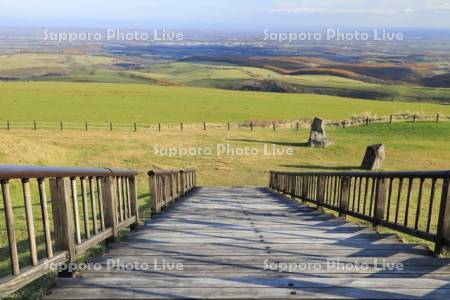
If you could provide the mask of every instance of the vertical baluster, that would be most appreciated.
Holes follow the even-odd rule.
[[[365,177],[365,189],[364,196],[363,209],[362,213],[365,214],[366,214],[366,207],[368,192],[369,186],[369,182],[370,178],[369,177]]]
[[[37,249],[36,245],[35,232],[33,216],[32,208],[32,204],[29,179],[23,179],[22,182],[23,193],[25,206],[26,221],[27,225],[28,237],[29,246],[31,262],[32,265],[35,266],[38,264]]]
[[[429,206],[427,220],[427,232],[429,233],[431,229],[432,216],[433,210],[434,199],[435,197],[436,185],[437,179],[435,178],[432,179],[432,184],[430,196]]]
[[[392,197],[393,185],[393,178],[390,178],[389,185],[388,199],[387,210],[387,214],[386,219],[388,223],[390,219],[390,217],[391,201]]]
[[[405,227],[409,226],[408,225],[409,214],[410,206],[411,195],[413,182],[413,178],[409,178],[408,187],[407,197],[405,213],[404,224]]]
[[[373,216],[374,214],[375,195],[376,191],[376,179],[374,176],[371,181],[372,181],[371,190],[370,204],[369,209],[369,216]]]
[[[352,205],[352,211],[355,211],[356,198],[356,194],[357,186],[358,177],[355,177],[354,184],[353,192]]]
[[[125,177],[121,177],[121,191],[123,212],[124,216],[124,220],[128,219],[127,218],[128,212],[127,206],[126,191],[126,186]]]
[[[362,191],[362,183],[363,177],[360,177],[359,179],[358,194],[357,211],[359,214],[360,210],[360,207]]]
[[[98,177],[96,178],[97,184],[97,193],[99,205],[100,216],[100,220],[101,230],[104,231],[105,229],[105,222],[104,207],[104,203],[102,189],[103,191],[102,183],[102,179]]]
[[[41,211],[43,223],[45,242],[47,255],[48,259],[53,257],[53,252],[51,236],[50,229],[49,217],[48,213],[47,198],[45,188],[45,183],[44,179],[38,179],[39,194],[40,200]]]
[[[119,219],[120,223],[123,222],[124,218],[123,214],[122,197],[122,190],[121,181],[122,183],[121,177],[117,177],[116,179],[117,185],[117,194],[119,213]]]
[[[425,178],[421,178],[420,181],[419,191],[418,198],[416,214],[415,227],[416,230],[418,230],[419,226],[420,215],[422,206],[423,184],[424,185]]]
[[[94,179],[93,177],[89,177],[89,188],[90,196],[92,220],[94,235],[97,235],[98,233],[97,214],[97,206],[95,194],[95,190]]]
[[[85,177],[81,177],[80,179],[81,183],[82,196],[83,216],[83,220],[85,235],[85,239],[89,239],[90,237],[90,231],[88,219],[88,209],[87,194],[86,179]]]
[[[20,274],[20,270],[18,257],[17,244],[16,237],[14,229],[14,219],[13,210],[10,193],[9,184],[8,180],[2,180],[1,182],[4,207],[5,214],[6,230],[8,238],[9,254],[10,254],[11,268],[12,275],[16,276]]]
[[[127,202],[128,214],[128,218],[131,218],[133,214],[132,213],[132,209],[130,193],[130,181],[129,177],[125,177],[126,187],[126,196]]]
[[[334,179],[334,197],[333,201],[335,202],[339,201],[338,199],[339,196],[338,177],[339,176],[335,176]]]
[[[71,193],[73,209],[74,217],[74,224],[75,230],[76,242],[77,244],[81,244],[81,237],[80,226],[79,215],[78,200],[77,189],[76,178],[70,178],[71,186]]]
[[[400,178],[399,180],[399,184],[397,196],[396,210],[395,219],[395,224],[398,224],[399,212],[401,200],[401,197],[403,185],[403,178]]]

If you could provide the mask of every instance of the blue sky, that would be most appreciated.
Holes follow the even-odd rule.
[[[450,0],[284,0],[157,0],[78,0],[74,1],[60,0],[0,0],[0,25],[47,26],[80,26],[173,27],[196,29],[259,29],[263,28],[276,29],[298,29],[306,27],[346,26],[357,27],[395,27],[450,28]]]

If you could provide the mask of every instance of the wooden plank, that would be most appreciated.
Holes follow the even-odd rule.
[[[39,278],[43,275],[53,270],[51,267],[52,265],[62,263],[67,260],[68,253],[65,251],[56,253],[52,258],[44,260],[39,261],[37,266],[23,268],[21,274],[17,276],[8,276],[0,278],[0,298],[7,297],[7,296],[24,287]]]
[[[50,299],[123,298],[276,298],[280,299],[293,298],[335,299],[342,298],[392,299],[427,298],[441,299],[450,293],[450,261],[431,257],[431,252],[422,246],[402,244],[396,236],[376,233],[372,228],[364,228],[320,213],[279,196],[254,188],[207,188],[198,190],[183,200],[175,202],[170,208],[157,215],[128,236],[127,241],[111,245],[104,256],[89,259],[88,263],[95,263],[102,268],[83,272],[82,278],[74,281],[58,281],[58,286],[52,292]],[[150,267],[146,270],[133,270],[106,268],[112,260],[124,264],[143,264]],[[282,264],[314,265],[314,268],[292,270],[266,269],[269,263],[278,266]],[[181,270],[156,268],[162,263],[183,265]],[[171,189],[162,189],[162,199],[169,200]],[[341,267],[348,264],[353,265],[363,264],[368,266],[360,269]],[[310,192],[320,192],[320,185],[311,183]],[[392,269],[384,266],[402,263],[402,269]],[[330,265],[330,260],[338,261],[340,264]]]

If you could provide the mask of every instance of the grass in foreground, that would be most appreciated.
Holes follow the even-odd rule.
[[[367,145],[381,142],[386,144],[387,154],[384,170],[417,170],[450,169],[448,158],[450,157],[450,123],[399,123],[397,124],[380,124],[342,129],[329,129],[328,134],[335,144],[325,149],[312,149],[304,146],[309,134],[305,129],[300,132],[284,129],[274,132],[270,129],[242,130],[220,130],[172,132],[151,133],[147,132],[125,132],[34,131],[26,130],[0,131],[0,163],[56,166],[113,167],[137,169],[141,171],[138,181],[141,212],[145,214],[149,210],[148,188],[146,171],[155,168],[180,168],[193,167],[198,169],[199,186],[266,186],[268,182],[268,170],[287,170],[291,171],[308,170],[352,170],[358,168]],[[14,213],[16,217],[16,233],[23,252],[21,256],[22,263],[27,263],[26,246],[27,236],[24,215],[23,201],[18,188],[14,192]],[[157,155],[154,151],[156,144],[161,148],[198,149],[212,149],[212,155],[186,156],[178,156],[170,157]],[[1,253],[0,270],[4,275],[8,270],[5,225],[3,219],[0,223],[0,245]],[[229,147],[230,154],[239,149],[256,149],[257,153],[250,155],[216,155],[217,144]],[[278,149],[292,148],[295,153],[291,156],[277,156],[264,154],[264,145]],[[39,218],[39,206],[35,198],[34,212],[38,232],[37,237],[42,236]]]

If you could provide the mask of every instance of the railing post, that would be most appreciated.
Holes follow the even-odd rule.
[[[150,199],[150,203],[151,203],[150,207],[151,213],[155,213],[159,212],[158,205],[159,198],[158,200],[159,191],[157,189],[158,187],[156,175],[151,171],[149,173],[149,179]]]
[[[317,204],[318,208],[322,203],[324,203],[325,197],[325,177],[319,175],[317,181],[317,199]]]
[[[72,206],[68,194],[68,181],[64,178],[50,178],[50,184],[51,198],[53,214],[54,233],[55,241],[55,247],[57,251],[68,251],[68,262],[71,263],[76,260],[73,218]],[[64,277],[73,277],[75,273],[70,270],[66,270],[59,273],[59,276]]]
[[[379,225],[380,221],[384,220],[385,211],[386,197],[386,178],[382,178],[380,176],[377,180],[376,187],[375,206],[374,211],[373,222],[373,226],[375,227]]]
[[[112,228],[112,237],[108,238],[107,242],[116,242],[118,235],[117,225],[118,225],[116,200],[115,196],[114,177],[108,176],[103,178],[102,190],[102,194],[104,203],[104,212],[105,228]]]
[[[450,238],[450,177],[449,179],[450,174],[448,174],[446,179],[444,179],[442,190],[440,209],[438,223],[437,233],[436,237],[435,254],[440,255],[445,246],[449,246]]]
[[[340,200],[339,198],[340,203],[339,212],[339,216],[345,216],[346,212],[348,209],[348,204],[350,188],[350,177],[346,176],[345,176],[341,178],[341,183]]]
[[[180,170],[180,180],[181,192],[180,190],[181,196],[184,196],[186,192],[185,189],[185,174],[184,170]]]
[[[131,215],[135,217],[136,221],[131,226],[132,230],[136,228],[136,227],[139,223],[139,210],[137,189],[136,178],[135,176],[131,176],[130,178],[129,176],[129,186],[131,211]]]

